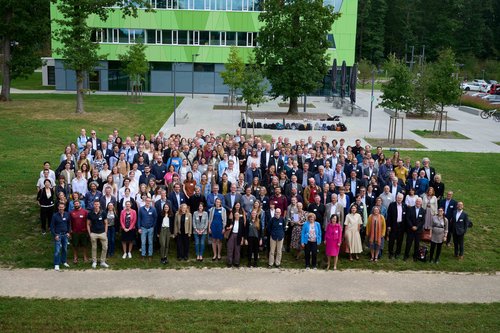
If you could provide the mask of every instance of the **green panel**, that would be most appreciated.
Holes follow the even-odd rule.
[[[131,17],[123,18],[120,11],[116,10],[110,14],[109,19],[103,23],[96,15],[89,18],[89,26],[100,28],[154,29],[177,30],[224,31],[257,32],[262,24],[258,21],[259,12],[208,11],[192,10],[157,10],[153,13],[148,13],[140,9],[136,18]],[[225,63],[229,54],[230,46],[202,46],[148,45],[146,52],[149,61],[192,62],[192,54],[201,54],[196,58],[196,62],[213,63]],[[333,24],[332,29],[337,47],[327,51],[331,60],[336,57],[340,63],[345,59],[349,67],[354,63],[357,13],[358,0],[350,0],[343,2],[340,13],[341,17]],[[110,60],[118,60],[118,54],[126,53],[127,44],[102,44],[100,52]],[[238,47],[240,53],[245,60],[252,51],[252,47]],[[61,45],[57,41],[52,40],[53,57],[58,60],[62,57],[54,51]],[[62,18],[53,3],[51,3],[51,19]],[[57,24],[52,21],[52,30],[57,29]]]

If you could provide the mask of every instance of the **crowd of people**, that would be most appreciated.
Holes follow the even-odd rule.
[[[93,129],[89,138],[83,128],[76,140],[65,147],[54,171],[50,162],[45,162],[37,186],[42,234],[49,228],[54,241],[54,265],[56,270],[67,266],[67,246],[71,243],[75,265],[83,255],[84,262],[89,262],[87,250],[90,242],[92,267],[97,268],[97,244],[101,243],[100,266],[108,267],[106,259],[115,255],[116,240],[121,240],[123,260],[131,259],[134,247],[139,248],[142,259],[151,261],[154,251],[159,252],[162,265],[169,263],[170,243],[175,242],[177,261],[189,260],[190,245],[193,241],[197,261],[204,261],[206,244],[211,244],[210,260],[221,261],[224,246],[227,266],[239,267],[243,251],[248,266],[259,266],[259,259],[267,259],[267,267],[281,267],[283,252],[289,252],[297,261],[303,256],[306,269],[318,267],[318,252],[323,243],[327,269],[337,268],[339,254],[345,253],[349,261],[358,260],[364,251],[374,263],[381,260],[385,251],[389,259],[411,259],[439,263],[443,243],[449,247],[453,239],[455,257],[464,259],[464,236],[471,224],[462,202],[456,202],[427,158],[415,161],[396,152],[386,157],[381,147],[362,146],[358,138],[353,145],[347,145],[344,139],[328,141],[326,135],[316,142],[310,137],[292,142],[288,138],[278,137],[266,142],[259,137],[245,137],[237,130],[235,135],[218,136],[200,129],[191,139],[161,132],[148,138],[142,134],[121,138],[117,130],[101,141]],[[430,243],[430,250],[427,256],[421,242]]]

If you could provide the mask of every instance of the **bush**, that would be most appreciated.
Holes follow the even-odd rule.
[[[492,104],[484,99],[467,95],[465,95],[461,97],[461,105],[475,108],[483,110],[491,110],[497,108]]]

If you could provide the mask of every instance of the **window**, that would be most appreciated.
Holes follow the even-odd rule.
[[[221,33],[219,32],[210,32],[210,45],[220,45]]]
[[[210,41],[210,35],[209,31],[200,31],[199,45],[209,45]]]
[[[178,31],[178,44],[181,45],[187,45],[188,43],[188,31],[184,30],[180,30],[182,31]]]
[[[216,0],[217,2],[217,6],[216,10],[226,10],[226,0]]]
[[[194,0],[194,9],[197,10],[203,10],[205,7],[205,1],[203,0]]]
[[[178,5],[177,0],[166,0],[167,2],[167,9],[178,9]]]
[[[156,1],[156,5],[155,8],[162,9],[168,8],[167,7],[167,0],[154,0],[152,1]]]
[[[188,9],[188,0],[177,0],[178,4],[178,9]]]
[[[195,63],[194,66],[194,71],[197,72],[214,72],[215,70],[215,66],[214,64],[202,63]]]
[[[150,68],[151,70],[160,71],[172,71],[172,63],[166,62],[151,62],[150,64]]]
[[[47,66],[47,73],[48,85],[55,85],[55,66]]]
[[[119,36],[118,41],[120,43],[128,44],[129,42],[129,30],[127,29],[118,29],[119,33],[118,38]]]
[[[328,47],[334,49],[336,48],[335,41],[333,34],[327,34],[327,39]]]
[[[224,45],[233,46],[231,45],[236,45],[236,32],[226,32],[226,44]]]
[[[252,46],[254,41],[253,42],[253,37],[254,37],[253,33],[249,33],[251,32],[247,33],[247,41],[246,46]]]
[[[160,30],[160,35],[162,45],[163,44],[173,44],[172,37],[172,31],[170,30],[162,30],[161,32]]]
[[[198,31],[192,31],[190,34],[190,39],[189,44],[192,45],[199,45],[200,41],[200,32]]]
[[[243,32],[237,32],[237,46],[246,46],[247,44],[247,33]]]
[[[157,43],[157,39],[156,34],[157,34],[157,30],[146,30],[146,43],[149,44],[155,44]]]
[[[134,30],[130,30],[130,43],[144,43],[145,40],[144,35],[144,30],[140,29],[141,30],[138,29]]]
[[[237,11],[241,11],[243,8],[242,3],[247,0],[230,0],[231,2],[231,4],[232,10]]]

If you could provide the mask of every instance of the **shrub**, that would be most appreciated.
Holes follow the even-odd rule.
[[[475,108],[483,110],[491,110],[496,108],[495,106],[488,101],[484,99],[478,97],[474,97],[469,95],[463,95],[461,98],[461,105]]]

